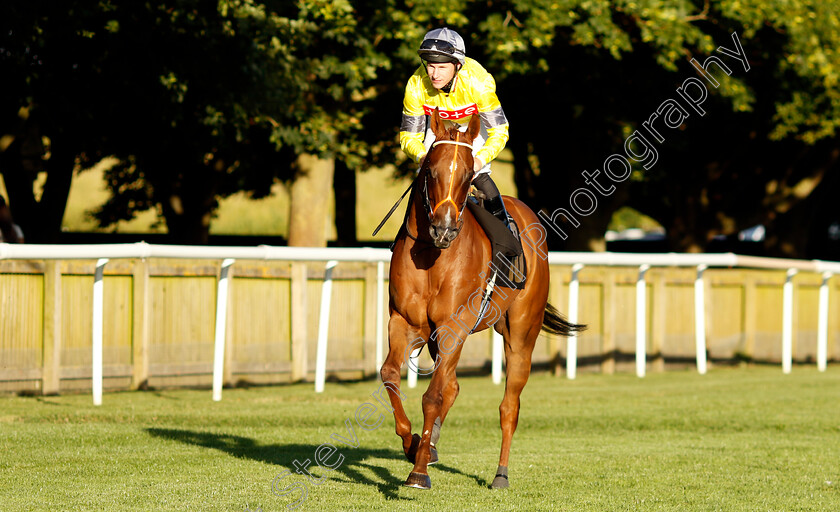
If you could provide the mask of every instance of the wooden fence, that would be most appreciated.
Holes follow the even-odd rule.
[[[110,261],[104,271],[103,348],[105,389],[136,389],[172,386],[208,386],[212,381],[217,295],[221,259],[136,258]],[[0,259],[0,390],[47,394],[91,388],[92,356],[94,259]],[[226,385],[313,380],[325,264],[314,261],[265,261],[237,259],[230,272],[223,379]],[[777,363],[782,359],[783,298],[786,270],[715,268],[704,271],[706,352],[712,361],[751,361]],[[633,369],[637,344],[636,308],[639,274],[637,267],[589,265],[578,272],[579,288],[578,321],[590,325],[576,343],[581,371],[615,372]],[[333,270],[326,375],[340,379],[371,377],[377,373],[377,262],[342,262]],[[669,366],[693,364],[696,356],[694,308],[696,269],[654,266],[645,275],[645,363],[648,371],[660,371]],[[817,355],[819,293],[825,277],[817,272],[801,271],[793,277],[792,358],[799,363],[815,362]],[[470,336],[463,350],[460,369],[486,371],[490,368],[493,341],[490,330]],[[564,373],[568,340],[542,334],[534,353],[534,364]],[[840,278],[828,280],[828,360],[840,354]],[[556,264],[551,265],[550,301],[561,311],[568,311],[572,265]],[[419,366],[432,365],[425,354]],[[379,315],[386,329],[387,313]]]

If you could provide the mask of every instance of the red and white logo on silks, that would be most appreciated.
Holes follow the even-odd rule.
[[[457,120],[478,113],[477,104],[473,104],[462,108],[453,110],[439,110],[440,119],[453,119]],[[424,113],[429,116],[433,115],[435,107],[433,106],[423,105]]]

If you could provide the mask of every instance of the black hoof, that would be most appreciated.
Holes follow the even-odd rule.
[[[410,487],[427,490],[431,488],[431,481],[429,476],[419,473],[411,472],[404,485]]]
[[[497,475],[494,479],[491,485],[491,489],[503,489],[509,487],[509,482],[507,476],[501,475]]]
[[[430,459],[428,463],[430,465],[438,462],[439,460],[437,451],[435,447],[430,447]]]
[[[508,470],[507,466],[499,465],[497,469],[496,475],[491,485],[491,489],[503,489],[509,487],[508,474]]]
[[[421,438],[418,434],[413,434],[411,444],[409,450],[406,454],[407,459],[413,464],[415,463],[416,459],[416,454],[418,450]],[[430,448],[430,460],[428,464],[434,464],[439,460],[436,448],[432,446]]]
[[[421,438],[418,434],[413,434],[411,444],[408,451],[406,452],[406,456],[409,462],[413,464],[415,463],[417,450],[418,450]]]

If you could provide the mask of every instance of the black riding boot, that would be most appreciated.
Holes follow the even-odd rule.
[[[487,173],[482,173],[473,180],[473,185],[485,195],[484,204],[486,210],[487,210],[504,223],[513,232],[511,225],[512,220],[506,210],[498,188]]]
[[[480,175],[473,180],[473,184],[485,195],[484,208],[505,224],[507,230],[499,229],[495,231],[496,235],[489,235],[494,245],[493,250],[506,257],[502,258],[494,256],[494,261],[503,277],[504,286],[521,289],[524,287],[526,271],[522,245],[519,240],[519,234],[515,222],[507,212],[498,189],[486,173]]]

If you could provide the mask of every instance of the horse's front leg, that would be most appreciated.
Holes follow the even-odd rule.
[[[431,457],[431,445],[435,422],[442,415],[445,404],[451,407],[451,403],[445,401],[444,392],[449,388],[450,384],[455,378],[455,371],[461,351],[460,344],[449,353],[439,353],[428,389],[423,396],[422,405],[424,417],[423,428],[416,454],[415,465],[404,485],[422,489],[431,489],[431,480],[428,474],[428,467]]]
[[[407,321],[398,313],[393,312],[389,321],[389,351],[381,369],[380,374],[383,383],[388,391],[390,401],[392,405],[395,422],[396,434],[402,439],[403,449],[408,458],[412,443],[411,424],[404,410],[400,394],[401,367],[405,360],[405,353],[409,338],[413,340],[422,335],[422,331],[409,325]]]

